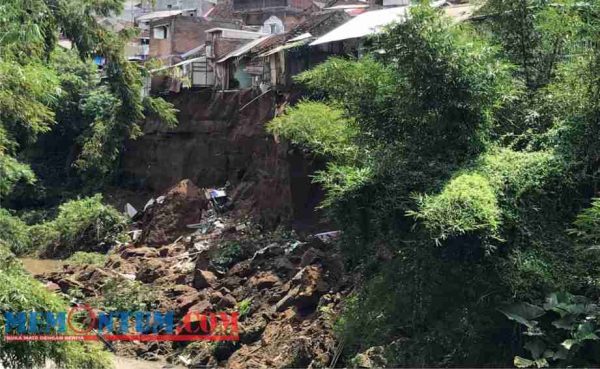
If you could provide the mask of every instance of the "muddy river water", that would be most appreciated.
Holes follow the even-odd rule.
[[[18,259],[23,263],[23,267],[30,273],[34,275],[38,275],[43,273],[55,271],[59,270],[65,262],[61,260],[47,259],[41,259],[24,257]]]

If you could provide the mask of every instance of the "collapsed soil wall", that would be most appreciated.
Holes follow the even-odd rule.
[[[264,124],[273,117],[276,107],[282,98],[270,92],[259,97],[251,91],[219,92],[202,91],[187,91],[166,98],[178,108],[179,125],[175,128],[169,128],[154,120],[148,120],[143,127],[145,135],[138,139],[127,143],[122,162],[123,181],[128,187],[148,190],[158,194],[186,177],[200,187],[224,186],[227,181],[231,186],[230,194],[235,197],[236,210],[249,212],[267,225],[274,225],[298,218],[311,217],[315,201],[308,174],[298,177],[297,166],[306,167],[299,158],[289,159],[287,143],[278,143],[264,130]],[[296,219],[298,223],[304,225],[307,221]],[[293,188],[297,188],[299,192],[292,196]]]

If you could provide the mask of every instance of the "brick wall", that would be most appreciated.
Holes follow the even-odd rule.
[[[218,38],[216,42],[214,47],[214,51],[216,59],[218,59],[224,56],[234,50],[252,41],[253,40],[245,40],[247,39],[242,40],[236,39]]]
[[[169,24],[169,31],[168,39],[155,39],[152,31],[150,33],[150,57],[160,58],[173,63],[177,63],[182,59],[177,56],[206,43],[206,30],[217,27],[234,28],[240,28],[231,22],[219,21],[210,21],[203,18],[179,15],[168,18],[157,20],[151,23],[151,27]]]
[[[202,18],[181,16],[174,18],[173,25],[174,30],[172,34],[173,38],[172,49],[172,54],[182,54],[200,45],[205,43],[206,37],[205,31],[216,26],[213,23]]]
[[[155,39],[151,34],[149,52],[149,57],[162,59],[168,57],[171,53],[171,39]]]

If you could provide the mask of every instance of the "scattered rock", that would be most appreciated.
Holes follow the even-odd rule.
[[[306,266],[296,274],[290,283],[293,287],[289,291],[275,306],[275,311],[282,311],[292,305],[306,313],[310,313],[317,306],[320,296],[327,291],[327,284],[323,281],[322,274],[322,268],[319,266]]]
[[[211,303],[207,300],[202,300],[190,307],[188,311],[193,311],[203,313],[203,312],[212,311],[213,307]]]
[[[315,248],[309,248],[309,249],[305,251],[301,258],[300,265],[302,267],[304,267],[320,261],[324,254],[322,251],[314,249]]]
[[[205,288],[212,287],[216,285],[217,278],[214,273],[206,270],[202,270],[196,269],[194,274],[193,283],[193,287],[200,290]]]
[[[197,304],[200,300],[200,296],[196,293],[188,293],[177,298],[175,304],[176,304],[175,311],[176,315],[180,316],[184,315],[188,311],[189,311],[191,307]]]
[[[121,252],[121,256],[126,259],[128,258],[135,257],[139,257],[154,258],[158,256],[158,254],[156,249],[144,246],[145,247],[131,247],[127,248]]]
[[[46,283],[45,286],[47,289],[53,292],[57,292],[61,290],[61,288],[58,284],[49,281],[49,282]]]
[[[274,274],[270,272],[261,272],[249,280],[249,284],[256,289],[261,290],[266,288],[270,288],[279,283],[280,283],[279,277]]]
[[[244,344],[248,344],[256,341],[260,338],[264,331],[267,325],[267,320],[261,317],[258,318],[247,324],[240,324],[240,342]]]
[[[226,294],[221,298],[217,304],[217,307],[220,309],[232,308],[236,306],[237,302],[235,298],[231,295],[230,294]]]
[[[227,274],[242,277],[246,277],[250,276],[253,272],[251,264],[249,261],[244,261],[234,265],[232,268],[230,268]]]
[[[160,277],[166,274],[164,269],[164,263],[158,259],[151,259],[146,263],[142,266],[136,275],[136,279],[144,283],[152,283]]]

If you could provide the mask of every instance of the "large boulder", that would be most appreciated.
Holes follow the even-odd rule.
[[[312,312],[317,306],[320,296],[324,294],[328,289],[328,285],[324,280],[322,267],[316,265],[312,265],[303,268],[295,275],[289,283],[291,288],[288,292],[275,306],[276,311],[281,312],[287,309],[288,307],[293,306],[301,312],[305,314]]]

